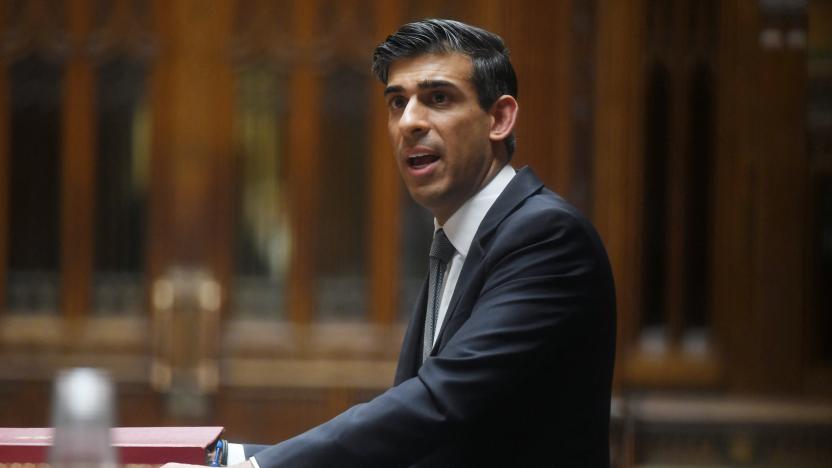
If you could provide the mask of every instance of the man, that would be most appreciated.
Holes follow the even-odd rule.
[[[432,249],[431,273],[407,328],[393,388],[367,403],[360,404],[308,432],[271,447],[245,446],[248,463],[261,467],[453,467],[518,466],[609,467],[608,433],[610,392],[614,354],[615,312],[613,284],[606,254],[594,229],[575,209],[545,187],[527,167],[516,173],[508,164],[514,149],[513,132],[518,110],[516,79],[502,40],[492,33],[452,20],[426,20],[404,26],[375,49],[373,69],[382,82],[389,113],[388,125],[398,168],[411,196],[435,216],[436,234]]]

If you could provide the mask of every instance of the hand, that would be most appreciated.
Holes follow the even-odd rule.
[[[195,465],[175,463],[167,463],[160,468],[205,468],[205,465]],[[235,465],[228,468],[254,468],[252,463],[248,461]]]

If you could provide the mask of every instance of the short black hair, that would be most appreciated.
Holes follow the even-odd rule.
[[[376,47],[373,56],[372,70],[382,83],[387,84],[389,68],[392,63],[399,59],[427,53],[445,53],[458,52],[470,57],[473,65],[472,81],[477,92],[480,107],[487,111],[501,95],[510,95],[517,99],[518,94],[516,74],[511,64],[508,50],[500,36],[480,28],[457,21],[445,19],[426,19],[406,24]],[[513,131],[505,141],[509,159],[513,155],[516,143]]]

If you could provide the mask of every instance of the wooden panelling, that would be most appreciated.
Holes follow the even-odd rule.
[[[596,79],[595,71],[596,59],[596,31],[597,1],[572,2],[571,20],[572,24],[571,47],[566,53],[571,56],[570,65],[571,89],[568,94],[570,113],[567,118],[571,123],[571,147],[567,149],[571,156],[571,180],[569,186],[569,192],[564,194],[566,198],[592,219],[592,187],[594,164],[594,110]]]
[[[593,177],[593,219],[607,247],[616,284],[618,311],[618,331],[617,362],[622,363],[627,357],[628,347],[632,345],[639,325],[641,252],[639,232],[642,216],[650,215],[642,212],[642,140],[643,130],[638,116],[642,115],[644,84],[643,61],[644,6],[643,1],[619,2],[611,1],[598,1],[597,27],[595,133],[595,155]]]
[[[814,467],[826,467],[832,452],[832,407],[828,402],[775,399],[689,396],[685,397],[650,396],[617,399],[613,405],[618,407],[622,416],[613,426],[623,428],[623,439],[632,441],[632,454],[623,460],[622,467],[638,466],[689,467],[693,466]]]
[[[382,86],[375,76],[371,76],[370,95],[370,136],[371,152],[369,160],[370,201],[368,209],[371,214],[366,249],[370,266],[370,302],[369,318],[373,323],[392,324],[397,316],[400,286],[400,262],[398,258],[402,239],[400,216],[403,192],[387,130],[387,110],[382,97]],[[376,14],[375,35],[378,44],[399,27],[402,15],[401,3],[382,0],[376,0],[374,4]],[[368,51],[366,56],[370,57],[372,51]]]
[[[668,31],[670,41],[665,46],[660,60],[667,66],[670,77],[669,101],[668,146],[667,173],[658,175],[666,180],[668,198],[661,205],[665,210],[666,229],[664,265],[665,271],[664,319],[667,337],[672,346],[680,342],[682,333],[685,292],[685,242],[687,234],[685,200],[689,189],[686,174],[686,143],[688,135],[689,109],[688,89],[689,81],[688,65],[691,53],[689,49],[689,8],[685,1],[669,3],[666,7],[670,9],[670,23],[661,26]],[[662,135],[650,135],[654,138],[662,138]],[[652,216],[649,212],[644,216]]]
[[[393,381],[396,363],[392,360],[328,359],[313,359],[307,357],[294,359],[230,359],[224,362],[225,373],[224,380],[227,384],[240,388],[248,387],[269,389],[282,388],[312,388],[323,389],[343,387],[348,388],[371,388],[382,391],[388,388]]]
[[[809,169],[806,142],[806,87],[807,71],[805,49],[786,46],[780,49],[764,50],[759,56],[759,98],[771,110],[755,114],[759,151],[755,156],[755,186],[752,192],[753,204],[757,209],[754,218],[752,242],[756,249],[752,271],[753,279],[754,343],[745,342],[748,349],[767,343],[778,343],[777,352],[768,357],[751,382],[758,390],[794,393],[802,390],[804,331],[803,325],[806,319],[808,213]]]
[[[229,293],[232,288],[234,266],[233,257],[233,239],[235,227],[232,212],[235,206],[233,130],[234,111],[236,107],[234,95],[233,74],[230,47],[234,14],[234,2],[229,2],[217,10],[215,20],[216,41],[212,46],[214,55],[210,61],[213,71],[209,73],[212,99],[210,104],[214,118],[208,130],[212,138],[208,139],[211,149],[209,165],[211,171],[207,211],[206,215],[208,226],[210,245],[206,257],[210,272],[220,286],[220,313],[226,312],[229,305]]]
[[[290,389],[272,390],[223,388],[216,400],[216,420],[226,426],[226,433],[229,440],[257,443],[275,443],[303,432],[316,425],[324,422],[357,403],[369,400],[379,392],[370,390],[334,389],[329,390],[311,389]]]
[[[724,2],[720,15],[719,35],[723,44],[718,56],[717,121],[715,178],[714,189],[714,211],[713,254],[719,261],[714,263],[712,269],[712,285],[714,293],[714,323],[724,362],[731,369],[732,379],[739,382],[745,381],[750,371],[747,362],[759,351],[745,350],[734,344],[749,332],[750,284],[749,266],[751,261],[752,245],[749,241],[749,227],[751,222],[750,193],[752,169],[750,160],[757,150],[750,123],[751,116],[756,113],[753,64],[756,53],[756,36],[747,31],[756,31],[755,6],[746,2]]]
[[[200,388],[192,397],[198,403],[203,391],[208,392],[217,386],[217,354],[220,324],[216,314],[227,305],[233,245],[231,241],[232,145],[233,95],[230,42],[234,4],[224,0],[209,1],[158,2],[153,4],[159,40],[159,54],[150,82],[152,109],[152,152],[150,166],[149,236],[146,284],[153,325],[143,357],[146,364],[144,380],[152,378],[156,389],[172,387]],[[171,414],[190,411],[191,406],[182,409],[167,407]],[[172,310],[177,320],[166,320]]]
[[[512,54],[512,62],[518,75],[519,101],[520,109],[516,133],[517,137],[517,151],[512,164],[517,168],[530,164],[536,173],[549,187],[565,196],[569,195],[572,184],[572,138],[573,132],[572,107],[572,5],[571,1],[543,2],[528,1],[506,2],[504,9],[504,37]]]
[[[152,4],[153,18],[159,39],[159,54],[155,65],[151,70],[148,78],[148,94],[152,109],[151,114],[151,151],[148,172],[149,177],[148,188],[146,239],[147,250],[145,276],[146,298],[152,299],[153,282],[162,275],[170,263],[170,259],[173,254],[173,246],[166,240],[171,227],[173,213],[170,205],[174,195],[173,175],[171,171],[173,155],[168,149],[167,142],[171,137],[173,115],[168,110],[167,100],[168,94],[167,85],[171,80],[173,56],[171,46],[175,32],[172,18],[168,13],[165,0],[154,0]],[[152,311],[152,300],[146,300],[148,314]]]
[[[64,81],[62,109],[62,134],[60,210],[61,234],[61,305],[62,313],[75,319],[88,314],[90,302],[94,232],[93,228],[94,194],[95,129],[96,125],[94,106],[94,84],[93,65],[85,47],[92,24],[92,3],[84,0],[67,1],[70,55]]]
[[[671,347],[680,348],[686,333],[692,325],[704,326],[709,331],[708,312],[709,296],[707,287],[696,287],[706,273],[697,270],[699,265],[706,265],[712,260],[708,252],[696,251],[697,246],[707,251],[711,213],[707,202],[710,190],[713,132],[710,92],[713,51],[708,46],[707,33],[711,25],[717,21],[714,11],[701,8],[702,2],[680,1],[664,4],[664,14],[655,14],[649,21],[653,24],[646,48],[652,65],[660,66],[667,71],[667,102],[668,120],[663,126],[664,134],[658,134],[658,129],[647,128],[646,137],[666,145],[665,173],[654,173],[660,180],[656,182],[666,187],[666,199],[655,202],[662,211],[661,218],[664,222],[664,238],[658,239],[662,246],[645,245],[644,249],[656,249],[662,257],[661,262],[663,290],[657,293],[661,296],[663,332]],[[704,323],[691,324],[694,315]]]
[[[832,108],[828,102],[832,80],[832,68],[828,53],[832,48],[832,2],[810,2],[808,8],[808,92],[807,100],[810,173],[809,191],[810,195],[809,209],[810,245],[808,255],[809,261],[808,316],[804,326],[806,338],[806,393],[816,395],[832,395],[832,336],[832,294],[829,287],[832,270],[829,266],[829,249],[824,247],[824,236],[828,236],[828,213],[829,197],[823,192],[832,189],[832,135],[829,119]]]
[[[230,217],[232,173],[229,169],[231,154],[232,128],[231,124],[233,100],[232,95],[229,42],[232,13],[230,2],[217,0],[212,2],[182,2],[157,4],[155,10],[161,39],[160,58],[151,79],[151,92],[153,103],[153,152],[151,167],[149,274],[154,280],[172,266],[207,268],[213,276],[227,281],[230,268],[230,254],[231,223],[225,221]]]
[[[0,427],[43,427],[49,425],[50,418],[49,414],[51,390],[51,384],[43,382],[28,382],[1,380],[0,385],[0,399],[3,403],[0,408],[12,410],[0,411]]]
[[[714,204],[715,217],[713,286],[714,290],[714,317],[727,368],[731,370],[728,383],[735,391],[797,392],[801,390],[803,324],[805,317],[805,273],[807,164],[805,141],[805,59],[802,50],[764,50],[760,43],[761,22],[759,8],[745,1],[723,3],[720,25],[722,47],[719,56],[718,125]]]
[[[9,218],[10,156],[11,141],[10,126],[10,105],[0,105],[0,316],[4,315],[6,308],[8,255],[9,235],[8,222]],[[10,95],[8,71],[8,62],[5,54],[0,54],[0,103],[10,103]],[[0,8],[0,31],[5,32],[8,27],[8,3],[4,3]]]
[[[470,23],[501,35],[504,33],[504,19],[508,16],[505,9],[507,4],[513,3],[505,0],[476,0],[467,4],[465,9],[468,16],[467,19]]]
[[[320,105],[322,77],[318,66],[313,59],[314,43],[320,22],[318,0],[296,0],[293,9],[292,33],[300,56],[292,70],[290,79],[289,106],[292,115],[289,124],[288,174],[290,198],[292,202],[291,219],[291,251],[288,290],[288,316],[293,322],[308,323],[314,316],[316,291],[315,278],[316,240],[318,199],[319,191],[314,188],[319,181],[320,161]]]
[[[673,349],[669,352],[659,355],[655,355],[631,348],[626,353],[626,359],[622,361],[615,371],[618,377],[629,387],[655,389],[694,390],[714,388],[722,383],[724,370],[717,359],[711,354],[694,355],[682,352],[678,349]]]

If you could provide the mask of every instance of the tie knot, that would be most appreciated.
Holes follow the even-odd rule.
[[[451,259],[456,251],[454,247],[447,237],[442,229],[439,229],[436,233],[433,239],[430,250],[430,257],[436,258],[444,263],[448,263]]]

